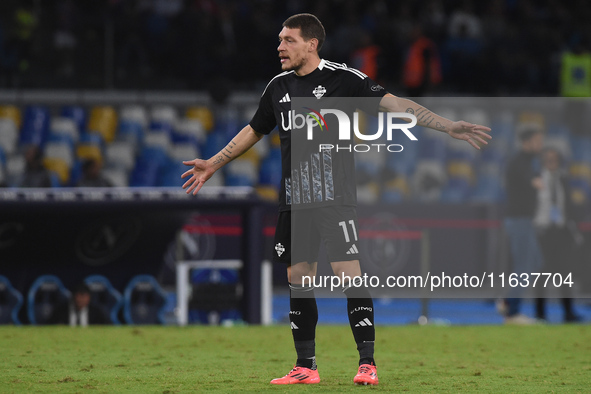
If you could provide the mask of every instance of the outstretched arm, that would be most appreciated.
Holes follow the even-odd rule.
[[[463,121],[452,121],[436,114],[424,107],[411,100],[394,96],[395,95],[387,94],[382,99],[380,103],[380,109],[391,112],[404,112],[414,114],[417,119],[417,125],[430,128],[447,133],[454,138],[466,141],[476,149],[480,149],[480,144],[484,145],[488,144],[487,140],[493,138],[487,133],[492,130],[488,127]]]
[[[183,189],[187,189],[187,194],[192,192],[195,196],[206,181],[211,178],[216,171],[245,152],[261,139],[264,135],[256,132],[250,125],[247,125],[230,141],[226,147],[208,160],[196,159],[188,161],[183,161],[183,164],[193,167],[182,175],[182,178],[190,177],[183,186]]]

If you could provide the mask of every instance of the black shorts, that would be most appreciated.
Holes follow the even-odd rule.
[[[355,206],[332,206],[319,208],[280,212],[275,233],[274,261],[290,264],[304,262],[317,262],[320,243],[324,243],[329,262],[359,260],[359,250],[357,218]]]

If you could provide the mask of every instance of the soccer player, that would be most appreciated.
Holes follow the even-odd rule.
[[[287,18],[279,35],[278,53],[283,71],[270,81],[262,95],[258,109],[253,118],[230,142],[225,148],[208,160],[195,159],[182,163],[192,167],[181,176],[189,179],[182,187],[195,194],[215,172],[246,151],[278,125],[281,139],[282,161],[282,184],[280,194],[280,210],[275,236],[275,259],[287,263],[287,274],[290,287],[290,320],[297,358],[295,366],[285,377],[272,380],[271,384],[312,384],[320,381],[315,358],[315,332],[318,316],[314,287],[304,286],[303,277],[316,274],[318,248],[322,240],[326,246],[328,259],[336,276],[353,278],[354,283],[345,283],[343,291],[347,299],[347,314],[360,357],[358,372],[354,379],[354,384],[377,385],[378,381],[374,352],[375,331],[372,299],[367,288],[357,285],[361,279],[361,270],[358,257],[359,253],[354,243],[357,238],[354,171],[348,171],[351,167],[349,160],[334,153],[327,161],[321,157],[324,174],[321,178],[324,193],[319,200],[305,196],[312,188],[304,175],[291,168],[291,122],[287,121],[292,97],[356,97],[377,99],[380,109],[391,112],[404,112],[416,115],[419,125],[447,133],[454,138],[465,140],[475,148],[487,143],[489,128],[461,121],[453,122],[435,114],[411,100],[396,97],[361,72],[320,58],[319,52],[325,39],[324,27],[313,14],[299,14]],[[291,232],[298,235],[299,247],[291,247]]]

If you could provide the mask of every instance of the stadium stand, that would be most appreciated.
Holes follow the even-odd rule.
[[[80,133],[86,132],[87,120],[87,113],[86,109],[81,106],[73,105],[69,105],[67,106],[63,106],[60,113],[61,117],[65,118],[70,119],[75,122],[77,128]]]
[[[215,123],[214,116],[212,112],[209,108],[201,106],[194,106],[187,109],[185,114],[186,118],[200,121],[205,130],[209,132],[213,130]]]
[[[4,155],[9,155],[15,153],[17,147],[18,137],[19,135],[17,127],[13,119],[7,118],[0,118],[0,148]]]
[[[9,119],[13,121],[16,126],[17,130],[21,128],[22,119],[20,110],[17,106],[13,105],[0,105],[0,119]]]
[[[131,279],[124,292],[123,301],[123,316],[127,324],[163,324],[165,320],[164,316],[167,297],[157,281],[153,276],[147,275],[138,275]]]
[[[52,117],[50,124],[50,130],[51,136],[59,136],[65,139],[71,144],[73,148],[75,144],[79,141],[80,135],[79,127],[74,120],[66,117]]]
[[[22,145],[35,145],[40,146],[44,144],[49,134],[50,116],[49,108],[42,106],[31,105],[26,107],[23,124],[21,129],[19,143]]]
[[[55,108],[32,104],[21,107],[10,105],[0,106],[0,182],[10,187],[18,186],[26,167],[22,157],[24,148],[31,144],[40,146],[44,154],[44,166],[51,171],[53,186],[75,186],[80,178],[82,161],[93,159],[102,163],[104,176],[115,186],[124,187],[182,186],[180,176],[186,169],[180,161],[200,157],[211,157],[226,145],[238,127],[247,122],[254,107],[246,103],[242,110],[223,110],[216,115],[208,106],[143,105],[139,104],[80,106],[68,105]],[[359,185],[360,201],[374,202],[379,200],[390,203],[406,201],[417,196],[419,200],[452,203],[477,202],[501,203],[504,197],[502,177],[505,161],[515,148],[518,133],[528,127],[542,128],[546,135],[546,144],[562,152],[569,173],[575,201],[583,205],[591,196],[591,137],[573,133],[566,124],[541,112],[493,111],[468,107],[458,113],[449,106],[435,109],[447,117],[461,116],[471,121],[492,125],[495,139],[479,153],[463,142],[447,138],[443,134],[417,128],[412,131],[421,143],[412,143],[404,136],[391,142],[403,144],[404,154],[380,155],[358,155],[357,167],[359,172],[379,183]],[[276,196],[280,181],[280,165],[279,134],[273,133],[209,181],[209,186],[253,186],[269,200]],[[14,128],[23,113],[21,129]],[[369,120],[369,128],[376,126]]]
[[[115,138],[117,127],[117,114],[115,110],[112,106],[94,106],[91,111],[90,118],[88,122],[88,129],[89,133],[97,133],[101,135],[104,141],[111,143]]]
[[[7,278],[3,276],[0,276],[0,324],[10,324],[21,325],[18,315],[23,303],[23,298],[19,291],[15,289]]]
[[[53,275],[43,275],[36,279],[29,289],[27,300],[28,316],[30,324],[37,325],[47,324],[55,308],[65,302],[68,302],[71,297],[70,291],[66,289],[59,278]]]

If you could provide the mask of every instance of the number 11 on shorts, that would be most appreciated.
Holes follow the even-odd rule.
[[[342,221],[337,224],[342,227],[344,234],[345,240],[348,244],[350,241],[350,239],[346,223],[345,221]],[[349,224],[351,225],[352,231],[354,237],[354,241],[358,241],[357,233],[354,220],[349,220]]]

